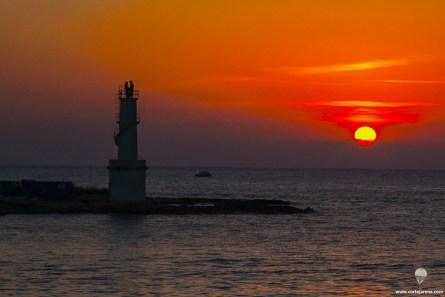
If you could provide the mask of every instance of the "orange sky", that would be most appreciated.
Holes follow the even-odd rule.
[[[114,89],[117,83],[128,78],[135,80],[139,89],[172,98],[166,106],[161,99],[149,104],[161,107],[183,106],[172,109],[165,116],[170,120],[181,119],[183,109],[198,109],[209,115],[219,111],[229,112],[235,118],[270,123],[270,127],[253,133],[274,133],[273,126],[286,125],[286,131],[277,132],[287,139],[333,141],[350,140],[350,133],[343,123],[324,116],[339,111],[332,108],[333,102],[356,102],[359,112],[351,116],[364,118],[362,102],[414,104],[410,113],[415,119],[385,125],[380,132],[382,142],[437,142],[445,120],[445,32],[445,1],[421,0],[379,1],[373,0],[247,1],[117,1],[33,1],[19,0],[0,3],[2,39],[0,50],[2,87],[16,96],[15,109],[41,109],[45,117],[49,110],[64,114],[75,110],[92,113],[86,118],[92,121],[93,114],[101,107],[105,113],[114,110],[105,90]],[[405,117],[392,107],[376,110],[368,107],[368,114],[384,113],[383,118]],[[17,89],[25,89],[37,96],[28,96]],[[66,98],[64,105],[59,105],[60,93]],[[148,102],[141,102],[142,108],[150,109]]]
[[[104,18],[95,35],[102,45],[95,50],[114,71],[123,71],[138,77],[149,88],[191,97],[204,104],[239,109],[292,122],[303,122],[312,127],[326,126],[316,117],[310,117],[303,103],[318,101],[342,100],[414,103],[443,105],[445,78],[444,40],[445,20],[442,13],[445,9],[444,1],[191,1],[137,3],[115,11]],[[418,111],[420,124],[442,118],[445,114],[432,114],[423,109]],[[330,136],[340,137],[349,133],[338,131],[327,131]],[[402,130],[412,130],[416,128],[408,126]],[[397,131],[394,136],[406,133]]]

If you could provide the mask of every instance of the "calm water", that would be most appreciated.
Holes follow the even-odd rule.
[[[0,216],[0,296],[393,296],[395,290],[408,290],[416,288],[414,270],[423,265],[429,274],[422,287],[426,289],[445,290],[445,171],[287,170],[211,169],[214,177],[210,179],[193,178],[196,169],[155,169],[149,169],[147,184],[149,196],[172,197],[219,197],[288,199],[303,207],[310,206],[319,211],[313,215],[284,215],[274,216],[252,215],[184,216],[45,215],[16,215]],[[98,168],[0,168],[0,179],[29,178],[56,180],[69,179],[82,186],[106,187],[107,170]]]

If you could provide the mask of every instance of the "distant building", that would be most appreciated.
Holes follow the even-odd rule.
[[[109,188],[111,201],[129,202],[132,201],[142,201],[145,199],[146,161],[138,158],[138,143],[137,126],[139,123],[139,117],[137,111],[137,102],[139,93],[133,89],[133,84],[128,85],[126,82],[124,90],[121,86],[118,91],[119,105],[119,113],[117,117],[118,130],[115,131],[114,140],[118,148],[118,159],[110,160],[108,168],[109,170]]]
[[[43,181],[25,180],[20,181],[0,181],[0,196],[11,197],[17,197],[38,198],[52,200],[68,199],[72,198],[74,187],[73,182],[61,181]]]

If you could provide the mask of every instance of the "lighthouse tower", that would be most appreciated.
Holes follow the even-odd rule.
[[[118,129],[114,132],[114,140],[118,148],[118,159],[109,160],[109,188],[111,201],[116,202],[141,202],[145,200],[145,194],[146,164],[145,160],[138,159],[138,153],[137,126],[139,123],[139,116],[137,112],[137,103],[139,92],[134,90],[133,84],[131,81],[130,84],[125,83],[125,88],[120,87],[118,91],[119,107],[119,112],[117,118]]]

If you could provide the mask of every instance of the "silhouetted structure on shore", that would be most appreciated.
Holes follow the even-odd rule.
[[[115,131],[114,140],[118,148],[118,159],[109,161],[109,183],[110,199],[113,201],[141,201],[145,200],[145,194],[146,164],[145,160],[138,159],[138,143],[137,126],[139,123],[139,117],[137,111],[137,102],[139,93],[134,88],[132,80],[129,85],[126,81],[124,88],[120,87],[118,92],[119,106],[119,110],[117,122],[118,124],[118,130]]]
[[[73,183],[68,181],[46,181],[24,180],[19,181],[0,181],[0,196],[11,197],[20,197],[48,199],[51,200],[69,199],[72,197],[74,189]]]

